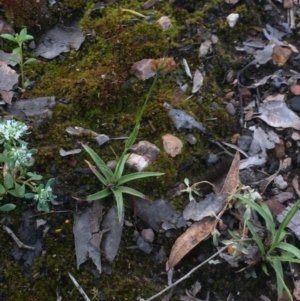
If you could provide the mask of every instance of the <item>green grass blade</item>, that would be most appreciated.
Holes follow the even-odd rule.
[[[135,196],[140,197],[144,199],[150,199],[147,196],[140,192],[130,187],[124,186],[119,186],[118,189],[119,190],[123,193],[129,194]]]
[[[282,242],[280,242],[277,246],[277,248],[279,248],[292,254],[297,258],[300,259],[300,250],[294,246],[288,243]]]
[[[272,258],[272,259],[270,262],[270,263],[274,270],[276,274],[277,284],[277,291],[278,299],[280,299],[281,298],[283,293],[284,281],[282,265],[278,258]]]
[[[120,190],[119,187],[117,189],[113,190],[112,191],[115,197],[115,199],[117,203],[118,219],[120,223],[122,222],[123,218],[124,205],[123,204],[123,195],[121,189]]]
[[[118,180],[122,175],[125,167],[126,161],[128,158],[130,154],[126,154],[124,151],[116,167],[114,175],[114,177],[118,182]]]
[[[275,223],[272,216],[270,217],[269,213],[264,211],[264,208],[263,208],[258,204],[241,195],[238,194],[233,196],[239,199],[243,202],[247,204],[253,209],[257,211],[263,218],[265,221],[267,229],[273,234],[271,235],[275,235]]]
[[[138,123],[136,123],[133,130],[127,140],[125,145],[125,149],[127,149],[131,147],[134,143],[137,137],[139,132],[140,124]]]
[[[86,150],[93,160],[97,166],[103,174],[105,178],[106,178],[108,182],[113,182],[114,178],[114,175],[112,171],[105,163],[96,153],[95,151],[88,146],[83,144],[84,149]]]
[[[149,177],[161,176],[165,174],[164,173],[158,172],[135,172],[137,173],[133,173],[126,175],[125,175],[118,179],[117,182],[120,185],[126,183],[133,180]]]
[[[86,162],[90,169],[102,183],[103,185],[107,186],[108,184],[108,182],[105,177],[102,176],[96,169],[89,161],[85,160],[85,162]]]
[[[247,226],[249,229],[253,237],[253,238],[258,246],[262,255],[264,256],[266,253],[266,251],[264,245],[262,241],[255,230],[251,223],[248,221],[246,221]]]
[[[106,197],[110,195],[111,193],[112,195],[112,191],[108,188],[104,188],[106,189],[97,192],[93,194],[87,196],[87,201],[92,201],[101,199]]]
[[[292,257],[292,253],[291,256],[276,256],[276,258],[277,258],[282,262],[291,262],[298,263],[299,265],[300,261],[299,259],[294,259],[296,258]],[[273,258],[273,256],[269,256],[269,258]]]
[[[275,236],[273,245],[277,245],[280,241],[280,236],[281,232],[285,229],[292,219],[299,209],[300,205],[300,201],[299,199],[289,211],[287,215],[284,218],[277,231]]]

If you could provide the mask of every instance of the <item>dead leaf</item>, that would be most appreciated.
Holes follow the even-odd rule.
[[[262,104],[259,108],[259,113],[262,113],[258,117],[264,121],[269,125],[273,127],[278,127],[287,128],[291,127],[297,130],[300,130],[300,119],[293,111],[288,108],[285,102],[279,101],[269,101],[269,102]]]
[[[196,222],[189,227],[182,235],[178,237],[173,246],[171,250],[170,256],[168,262],[168,267],[171,268],[175,266],[185,255],[197,245],[211,234],[215,227],[215,218],[206,217],[200,221]]]
[[[86,261],[88,255],[93,261],[96,266],[98,271],[101,273],[102,269],[101,264],[101,259],[100,244],[102,236],[100,229],[100,223],[102,216],[102,211],[103,207],[99,201],[94,201],[92,207],[88,208],[80,215],[75,213],[74,216],[74,221],[73,230],[75,241],[75,249],[77,261],[77,269],[79,269],[80,265]]]
[[[199,202],[193,201],[189,202],[189,203],[186,207],[183,212],[183,216],[185,220],[189,220],[198,221],[208,216],[214,216],[218,214],[224,207],[226,200],[225,202],[225,198],[222,194],[217,196],[213,193],[211,193],[206,196],[204,200]]]
[[[193,94],[199,91],[199,90],[203,84],[203,76],[199,70],[197,68],[194,75],[193,84],[192,92]]]

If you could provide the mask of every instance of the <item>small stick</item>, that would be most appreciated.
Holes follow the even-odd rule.
[[[221,249],[206,260],[191,270],[184,276],[178,280],[161,291],[155,295],[146,300],[146,301],[150,301],[156,298],[165,292],[178,284],[189,277],[193,273],[202,266],[204,265],[218,255],[224,251],[227,247],[226,245],[225,247],[221,248]]]
[[[68,274],[74,284],[80,293],[86,301],[91,301],[84,291],[83,289],[76,280],[70,272],[68,272]]]
[[[4,225],[3,228],[13,239],[15,241],[19,248],[23,248],[31,250],[35,251],[35,247],[27,245],[21,242],[18,238],[13,232],[11,229]]]

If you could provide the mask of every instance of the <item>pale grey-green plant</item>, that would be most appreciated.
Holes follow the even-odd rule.
[[[52,194],[52,190],[50,186],[53,183],[54,179],[49,179],[46,185],[40,184],[38,186],[37,182],[42,180],[42,176],[28,170],[34,163],[32,155],[38,153],[36,149],[27,149],[27,143],[21,139],[23,135],[29,134],[27,125],[19,121],[13,120],[0,119],[0,145],[2,145],[2,152],[0,155],[0,165],[2,169],[2,177],[0,174],[0,201],[8,194],[18,198],[33,198],[37,203],[37,209],[43,211],[49,211],[49,201],[57,197]],[[8,203],[0,206],[0,211],[12,211],[16,206],[12,203]],[[26,192],[26,188],[29,188],[31,192]]]
[[[22,85],[21,89],[23,93],[29,85],[29,80],[25,81],[24,72],[24,66],[31,63],[35,62],[37,60],[34,58],[30,58],[24,61],[24,55],[23,51],[24,43],[27,41],[33,40],[35,38],[32,36],[27,34],[27,30],[28,29],[24,28],[19,32],[21,33],[13,35],[7,33],[1,34],[0,37],[15,43],[19,46],[12,50],[12,54],[16,55],[17,54],[21,55],[20,56],[20,60],[16,60],[15,58],[11,57],[10,56],[9,60],[18,64],[19,64],[20,68],[21,76],[21,84]]]

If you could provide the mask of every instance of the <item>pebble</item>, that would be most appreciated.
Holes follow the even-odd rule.
[[[144,229],[141,231],[141,235],[146,242],[148,242],[152,243],[154,239],[154,233],[152,229]]]
[[[240,136],[237,142],[238,146],[244,151],[248,151],[252,142],[253,138],[253,137],[247,135],[244,135]]]
[[[195,145],[197,142],[197,138],[193,135],[195,134],[189,133],[188,134],[187,132],[186,137],[187,142],[191,145]]]
[[[229,83],[233,82],[233,80],[234,80],[236,76],[236,72],[234,70],[230,70],[227,74],[226,77],[226,81]]]
[[[207,157],[207,165],[211,165],[217,163],[219,159],[220,158],[216,155],[212,153],[210,153]]]
[[[172,27],[172,24],[170,18],[166,16],[163,16],[157,21],[161,27],[163,31],[166,31]]]
[[[251,98],[252,95],[249,89],[245,87],[242,87],[240,91],[242,99],[245,100],[249,100],[247,99]]]
[[[179,154],[181,154],[181,150],[183,146],[183,145],[182,141],[178,138],[170,134],[167,134],[162,137],[163,143],[164,148],[166,152],[167,153],[173,157],[174,157]]]
[[[295,95],[300,95],[300,85],[292,85],[290,88],[291,92]]]
[[[272,57],[274,64],[282,65],[286,63],[292,53],[292,50],[288,48],[279,46],[280,45],[275,45],[273,49],[273,53]]]
[[[292,109],[299,112],[300,110],[300,96],[296,96],[292,97],[289,101],[291,105]]]
[[[274,180],[274,182],[275,186],[282,190],[288,187],[288,183],[285,181],[284,180],[282,176],[283,175],[278,175]]]
[[[225,108],[229,115],[234,116],[236,114],[236,110],[232,103],[228,103]]]
[[[233,28],[236,24],[239,18],[239,14],[235,13],[233,13],[227,16],[227,20],[229,27]]]
[[[285,147],[283,142],[281,139],[281,143],[276,143],[275,146],[274,151],[274,155],[277,159],[281,159],[285,157]]]

